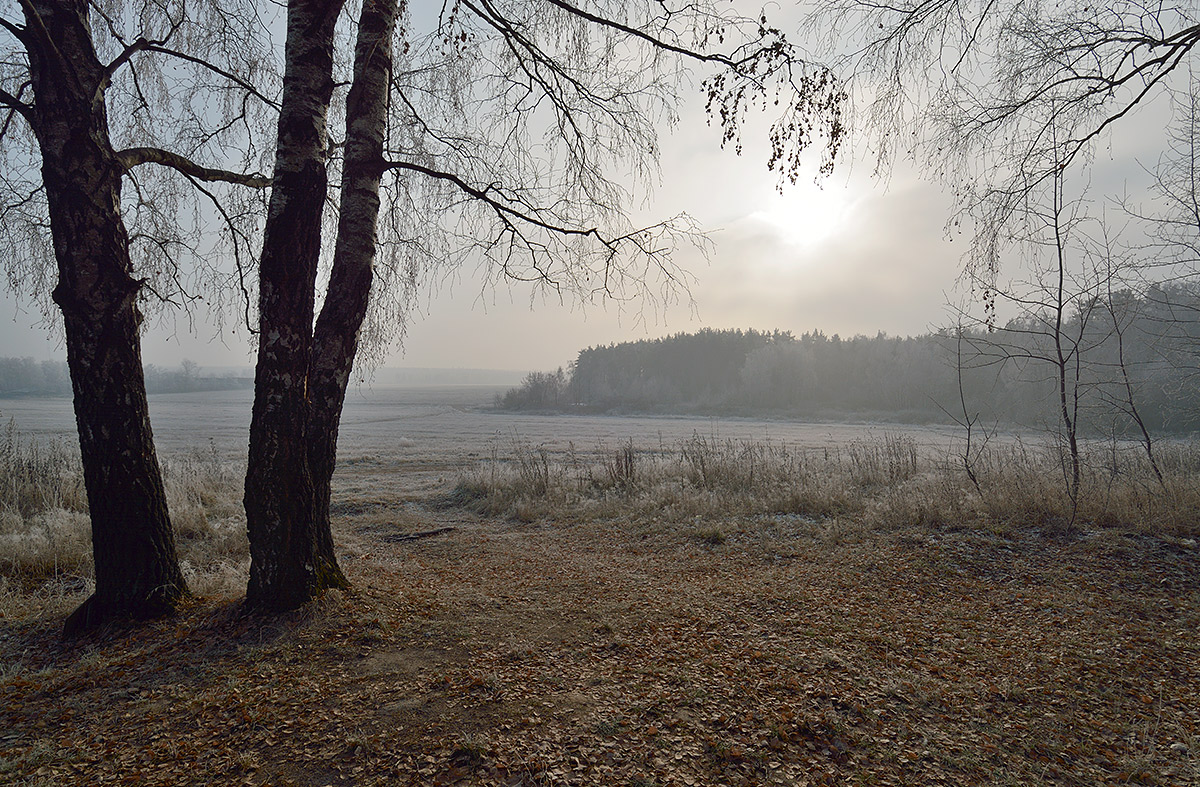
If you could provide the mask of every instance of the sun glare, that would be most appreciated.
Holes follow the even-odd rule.
[[[748,218],[767,226],[784,242],[791,245],[811,247],[829,239],[848,228],[854,204],[848,188],[834,184],[826,184],[823,188],[813,183],[801,183],[784,188],[783,193],[773,190],[762,209],[751,213]]]

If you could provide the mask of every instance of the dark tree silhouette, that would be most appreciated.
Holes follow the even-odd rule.
[[[262,187],[266,179],[203,166],[188,156],[159,146],[145,121],[154,111],[140,58],[151,54],[196,66],[201,59],[172,48],[176,38],[198,45],[205,36],[181,7],[153,6],[141,17],[149,26],[132,41],[119,33],[130,20],[81,0],[20,0],[21,19],[0,18],[10,45],[0,67],[0,106],[6,110],[0,130],[5,162],[3,221],[10,282],[23,289],[45,292],[49,277],[37,264],[46,258],[45,237],[48,228],[58,277],[51,296],[61,311],[92,526],[96,585],[94,594],[65,623],[68,634],[120,617],[149,618],[171,612],[187,590],[178,563],[148,416],[139,342],[143,299],[159,277],[136,270],[130,248],[157,248],[160,259],[174,257],[185,248],[179,234],[149,236],[156,208],[151,190],[141,192],[132,212],[122,206],[122,186],[146,163],[171,168],[193,182],[227,181]],[[115,148],[112,129],[131,140],[141,135],[139,147]],[[129,216],[146,218],[131,237],[126,221]],[[230,73],[214,66],[207,68],[229,83]],[[114,101],[122,107],[115,118],[109,107]],[[229,32],[219,24],[211,35]],[[205,152],[203,143],[187,152]]]

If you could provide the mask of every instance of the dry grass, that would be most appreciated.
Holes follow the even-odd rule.
[[[57,640],[52,620],[9,625],[0,645],[0,690],[0,781],[23,785],[171,784],[581,786],[922,785],[1200,785],[1200,652],[1193,633],[1200,620],[1200,554],[1165,539],[1103,531],[1065,542],[1025,532],[878,530],[844,518],[819,521],[794,515],[712,518],[702,523],[651,516],[526,524],[380,500],[337,517],[338,541],[362,549],[343,558],[355,589],[270,621],[239,616],[232,604],[194,604],[174,619],[109,632],[106,638],[66,646]],[[399,542],[390,535],[450,523],[457,529],[433,538]]]
[[[224,460],[214,447],[166,458],[163,468],[169,508],[176,532],[177,546],[182,567],[190,589],[198,595],[231,598],[243,593],[248,574],[249,552],[242,499],[244,464]]]
[[[272,620],[246,617],[232,601],[244,588],[240,470],[209,451],[170,458],[164,465],[182,554],[198,587],[212,582],[227,599],[187,605],[178,616],[68,644],[57,638],[61,615],[87,577],[86,515],[67,492],[39,492],[31,482],[5,501],[0,630],[0,782],[22,785],[170,784],[387,785],[1055,785],[1103,784],[1200,785],[1200,650],[1200,554],[1193,535],[1197,451],[1183,444],[1162,453],[1168,489],[1157,488],[1130,453],[1089,453],[1086,496],[1072,525],[1053,450],[1012,443],[975,457],[981,494],[952,457],[930,456],[910,441],[892,436],[820,452],[696,437],[680,445],[553,454],[525,444],[484,461],[439,507],[398,490],[404,460],[349,464],[340,471],[333,506],[340,557],[355,588]],[[3,468],[46,467],[50,489],[78,488],[73,460],[17,439]]]
[[[516,439],[508,455],[495,454],[461,479],[451,498],[483,514],[507,516],[522,521],[605,518],[635,515],[712,518],[768,514],[794,514],[821,520],[845,519],[870,528],[889,530],[915,527],[976,527],[990,530],[1032,528],[1063,535],[1099,528],[1115,528],[1179,537],[1194,537],[1200,530],[1200,444],[1185,442],[1159,445],[1157,457],[1165,476],[1161,484],[1136,446],[1097,442],[1084,447],[1082,484],[1075,503],[1067,493],[1061,452],[1052,444],[1032,445],[1019,441],[996,443],[972,452],[971,468],[980,484],[972,484],[956,448],[937,454],[898,434],[857,441],[833,449],[798,449],[768,442],[722,440],[697,436],[676,445],[640,451],[631,444],[601,449],[585,457],[573,451],[558,455]]]
[[[0,442],[0,618],[35,614],[58,615],[81,602],[91,592],[92,568],[90,524],[77,449],[64,441],[37,441],[21,435],[10,422]],[[162,465],[181,564],[193,592],[203,596],[232,597],[243,591],[249,556],[241,500],[242,469],[221,459],[212,448],[169,457]]]
[[[1188,539],[1200,533],[1200,447],[1190,442],[1162,443],[1157,458],[1166,478],[1160,485],[1139,450],[1110,443],[1089,444],[1084,455],[1084,480],[1075,512],[1065,490],[1062,455],[1054,446],[1018,442],[994,443],[970,456],[979,487],[972,485],[955,450],[934,454],[908,436],[886,435],[826,449],[804,449],[771,442],[732,441],[697,435],[681,443],[643,450],[630,443],[583,452],[553,453],[515,438],[507,454],[495,451],[461,479],[448,499],[482,514],[528,522],[639,519],[690,522],[695,539],[720,545],[729,518],[780,515],[810,518],[828,533],[919,528],[975,528],[993,532],[1034,529],[1054,536],[1108,529]],[[0,615],[58,614],[90,593],[91,549],[86,502],[76,448],[62,441],[40,442],[21,436],[10,423],[0,440]],[[203,596],[234,598],[244,589],[248,557],[241,497],[242,468],[211,447],[165,458],[163,467],[181,562],[193,592]],[[349,498],[338,503],[347,511],[358,505]]]
[[[86,510],[86,498],[79,469],[77,450],[63,441],[39,441],[23,436],[11,420],[0,437],[0,511],[11,512],[20,516],[29,516],[50,510],[61,509],[76,511]]]

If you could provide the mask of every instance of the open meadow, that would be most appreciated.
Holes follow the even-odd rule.
[[[495,388],[380,389],[348,398],[332,504],[341,562],[354,586],[291,614],[265,620],[240,613],[247,563],[241,496],[249,391],[150,397],[182,557],[196,598],[177,617],[64,643],[57,633],[64,617],[89,591],[88,525],[67,400],[0,400],[0,418],[14,420],[0,448],[0,783],[24,785],[162,784],[341,785],[1200,785],[1200,446],[1184,440],[1157,445],[1161,483],[1133,444],[1089,443],[1080,495],[1067,498],[1059,452],[1039,435],[999,435],[967,456],[977,484],[966,475],[962,437],[951,429],[703,418],[503,415],[480,410]]]

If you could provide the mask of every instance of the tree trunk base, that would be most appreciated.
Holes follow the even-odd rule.
[[[167,617],[175,613],[186,594],[181,593],[169,598],[162,596],[143,600],[136,604],[119,605],[105,602],[93,594],[66,618],[62,632],[63,637],[68,639],[76,637],[122,620],[149,620]]]
[[[330,590],[350,590],[351,584],[336,563],[322,562],[320,567],[305,585],[293,588],[287,588],[276,585],[268,588],[250,587],[245,598],[245,607],[250,610],[268,613],[281,613],[295,610],[319,598]]]

